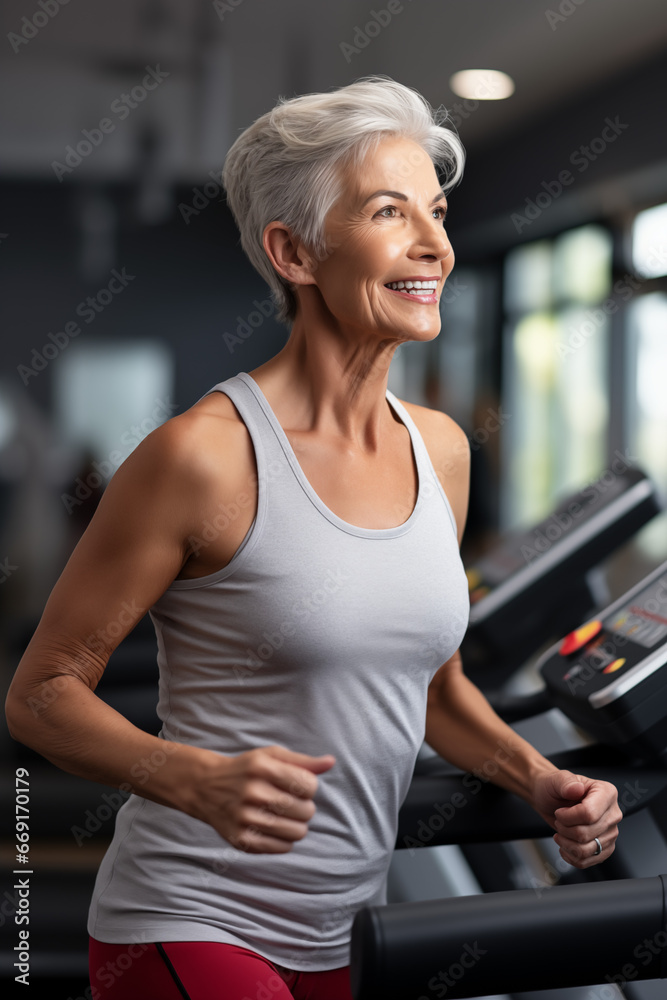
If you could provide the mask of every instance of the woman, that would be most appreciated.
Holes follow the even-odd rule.
[[[396,821],[422,740],[466,771],[497,761],[496,783],[524,797],[552,826],[563,858],[582,869],[612,854],[621,816],[614,786],[558,770],[502,722],[462,672],[458,648],[468,622],[467,588],[458,550],[466,515],[469,452],[465,435],[445,414],[398,401],[387,389],[388,364],[401,342],[433,340],[440,330],[438,301],[455,259],[443,225],[448,204],[435,165],[446,171],[447,188],[459,180],[464,156],[457,138],[417,93],[387,78],[370,77],[335,92],[282,101],[242,134],[228,153],[223,178],[245,251],[273,290],[281,318],[292,325],[288,344],[263,366],[220,383],[191,408],[150,434],[118,470],[55,589],[11,687],[7,711],[13,735],[68,771],[135,792],[118,814],[114,839],[100,868],[90,913],[91,983],[101,998],[350,998],[347,964],[351,922],[359,907],[379,902],[396,835]],[[159,637],[161,737],[141,732],[96,697],[94,690],[112,650],[149,608]],[[47,683],[59,694],[36,719],[25,703]]]

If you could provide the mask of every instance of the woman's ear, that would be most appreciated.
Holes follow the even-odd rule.
[[[303,244],[295,240],[286,224],[277,221],[271,223],[265,228],[263,236],[263,245],[268,257],[276,271],[287,281],[296,285],[315,284],[314,273],[316,266],[316,261],[307,251]]]

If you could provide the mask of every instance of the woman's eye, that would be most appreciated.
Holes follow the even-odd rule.
[[[397,210],[395,206],[386,206],[378,211],[377,215],[381,217],[392,218]],[[434,217],[437,216],[444,223],[446,219],[447,211],[444,207],[438,207],[433,210]],[[390,214],[384,214],[386,213],[392,213]]]

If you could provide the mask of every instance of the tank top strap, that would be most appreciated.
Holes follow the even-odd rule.
[[[258,467],[258,477],[260,478],[268,472],[268,466],[273,462],[285,463],[284,451],[276,434],[271,415],[267,413],[260,398],[254,388],[253,380],[246,373],[242,372],[213,386],[204,396],[217,391],[222,392],[230,398],[249,431],[255,450]]]
[[[407,410],[391,391],[387,389],[387,398],[407,427],[411,437],[420,479],[424,486],[424,493],[430,497],[437,496],[443,502],[455,536],[458,534],[457,523],[449,499],[442,486],[422,436],[420,432]]]
[[[210,388],[206,395],[219,390],[231,399],[250,435],[254,450],[257,469],[258,491],[258,505],[257,520],[258,528],[264,526],[266,521],[273,522],[294,514],[304,502],[301,491],[292,473],[289,458],[276,431],[275,418],[267,412],[250,376],[245,373],[240,373]]]
[[[419,430],[405,407],[389,389],[386,389],[386,397],[392,407],[406,427],[411,438],[417,466],[420,476],[424,481],[433,479],[434,471],[431,459]]]

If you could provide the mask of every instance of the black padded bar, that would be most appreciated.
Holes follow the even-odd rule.
[[[354,1000],[426,1000],[446,994],[448,1000],[494,994],[603,984],[624,979],[654,979],[667,977],[667,934],[665,924],[666,876],[554,887],[539,893],[529,889],[366,908],[358,911],[353,924],[351,950],[351,981]]]

